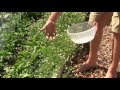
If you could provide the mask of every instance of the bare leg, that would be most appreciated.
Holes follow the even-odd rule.
[[[105,77],[106,78],[116,78],[117,76],[117,71],[116,71],[120,57],[120,34],[118,33],[114,33],[114,38],[113,49],[113,53],[112,64],[111,64]]]
[[[96,65],[97,57],[97,52],[99,49],[99,47],[101,40],[103,32],[103,28],[99,28],[101,27],[97,24],[97,29],[96,34],[94,40],[90,42],[90,48],[89,57],[87,61],[86,60],[86,64],[88,64],[92,66]]]
[[[77,72],[82,72],[92,67],[95,67],[96,66],[97,56],[97,52],[99,49],[99,47],[101,40],[103,32],[103,28],[100,28],[101,26],[97,24],[96,23],[97,29],[96,34],[94,39],[90,42],[90,46],[89,57],[87,61],[82,65],[84,66],[82,66],[79,68],[78,68]]]
[[[99,47],[102,37],[103,32],[103,28],[105,25],[109,25],[111,20],[111,17],[113,13],[111,12],[107,13],[105,13],[101,15],[99,20],[96,21],[96,26],[97,30],[96,33],[94,40],[93,39],[90,43],[90,48],[88,60],[79,68],[78,68],[76,72],[82,72],[92,67],[95,67],[96,65],[97,57],[97,53],[99,49]]]

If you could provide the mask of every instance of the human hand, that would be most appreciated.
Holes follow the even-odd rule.
[[[43,31],[46,37],[46,39],[52,40],[55,39],[56,33],[56,27],[55,22],[54,22],[50,20],[48,20],[45,25],[44,25],[42,29],[39,30],[42,31]]]

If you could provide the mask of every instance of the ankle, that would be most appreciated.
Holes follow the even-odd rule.
[[[109,73],[113,73],[111,74],[117,73],[117,65],[110,65],[110,66],[107,72]]]
[[[117,78],[117,72],[109,72],[109,70],[106,74],[105,78]]]
[[[86,64],[95,65],[96,65],[97,57],[93,57],[92,59],[90,56],[86,62]]]
[[[95,66],[96,65],[96,61],[90,61],[88,60],[84,63],[91,66]]]
[[[114,75],[118,74],[117,73],[117,71],[115,70],[108,70],[107,73]]]

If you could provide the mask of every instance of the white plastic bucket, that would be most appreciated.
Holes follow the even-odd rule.
[[[67,32],[68,35],[73,42],[77,44],[81,44],[89,42],[94,39],[94,38],[96,31],[96,27],[94,27],[96,26],[92,27],[87,23],[89,22],[83,22],[81,23],[75,24],[70,27],[68,27]]]

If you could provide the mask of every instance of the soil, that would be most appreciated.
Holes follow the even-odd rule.
[[[102,40],[100,46],[100,48],[98,52],[98,57],[97,64],[98,66],[94,68],[92,68],[82,73],[77,73],[79,74],[74,73],[74,71],[73,69],[69,75],[73,77],[71,78],[103,78],[105,75],[107,71],[110,64],[111,64],[112,58],[112,49],[113,35],[110,31],[110,29],[106,28],[108,29],[104,29],[103,34]],[[72,60],[72,64],[73,68],[75,68],[79,66],[85,62],[87,60],[88,56],[89,49],[87,46],[86,50],[84,47],[82,50],[77,49],[79,50],[76,50],[76,53],[73,59]],[[119,63],[117,71],[118,71],[118,79],[120,76],[120,63]]]

